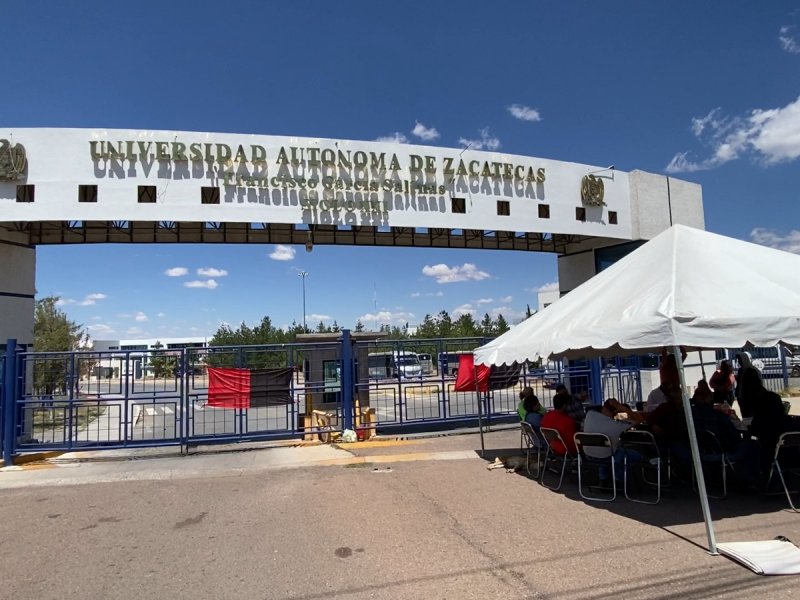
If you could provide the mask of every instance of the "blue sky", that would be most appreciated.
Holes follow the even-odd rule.
[[[10,127],[97,127],[213,131],[372,140],[390,135],[452,148],[469,139],[512,153],[668,174],[702,184],[708,230],[800,253],[800,11],[796,2],[571,3],[567,4],[458,2],[217,2],[30,2],[18,3],[0,25],[0,37],[11,56],[5,61],[3,126]],[[211,335],[221,322],[255,321],[267,313],[279,326],[302,320],[301,269],[307,270],[308,313],[353,326],[357,318],[375,314],[372,286],[376,286],[379,321],[414,322],[442,309],[503,313],[511,320],[536,303],[536,290],[557,280],[554,255],[480,251],[316,247],[312,253],[262,246],[105,246],[45,247],[38,249],[37,287],[40,294],[61,294],[69,316],[90,327],[93,338]],[[187,275],[168,277],[167,269],[187,269]]]

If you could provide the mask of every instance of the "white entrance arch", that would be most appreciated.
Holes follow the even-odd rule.
[[[0,134],[0,285],[0,343],[10,337],[28,345],[32,340],[36,245],[102,243],[270,243],[314,245],[343,245],[461,248],[549,252],[558,254],[561,293],[567,292],[598,272],[598,249],[613,246],[624,254],[627,243],[650,239],[674,223],[704,228],[701,186],[636,170],[626,174],[616,169],[495,152],[390,143],[276,136],[141,130],[75,129],[10,129]]]

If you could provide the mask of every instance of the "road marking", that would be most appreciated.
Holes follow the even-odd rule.
[[[145,407],[146,414],[149,416],[154,416],[156,415],[156,411],[154,408],[150,407]]]
[[[163,408],[164,413],[168,415],[173,414],[174,414],[174,411],[170,408],[171,407],[165,406]]]

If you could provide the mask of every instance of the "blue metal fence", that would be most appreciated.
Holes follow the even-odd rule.
[[[460,356],[488,342],[488,338],[352,341],[347,330],[339,341],[252,346],[49,353],[15,349],[0,358],[0,420],[4,457],[32,450],[68,450],[154,446],[177,446],[322,436],[324,440],[345,429],[383,433],[465,426],[477,422],[479,409],[489,424],[515,420],[519,394],[523,387],[532,387],[544,407],[551,407],[557,385],[564,384],[571,393],[597,405],[610,396],[632,406],[642,400],[640,370],[659,366],[656,356],[568,361],[519,365],[511,374],[514,380],[488,392],[455,391]],[[209,405],[209,367],[252,369],[291,368],[288,405],[232,408]],[[772,389],[783,388],[788,380],[786,355],[755,348],[752,352],[760,362],[765,383]],[[737,352],[729,350],[714,358],[724,358]]]

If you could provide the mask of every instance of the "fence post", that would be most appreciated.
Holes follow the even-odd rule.
[[[590,380],[592,391],[591,397],[594,405],[602,405],[604,401],[604,394],[602,378],[602,358],[597,358],[589,360],[590,374]]]
[[[2,404],[3,410],[3,456],[4,464],[8,466],[12,465],[16,439],[15,433],[16,409],[16,374],[17,370],[16,355],[17,339],[7,339],[6,355],[3,386],[2,390],[3,398]]]
[[[782,375],[784,384],[783,389],[785,390],[789,385],[789,374],[787,366],[787,356],[786,349],[782,346],[780,346],[780,354],[782,371]]]
[[[343,329],[341,333],[341,350],[340,354],[341,362],[341,386],[344,429],[353,430],[354,391],[353,384],[353,359],[350,333],[350,329]]]

